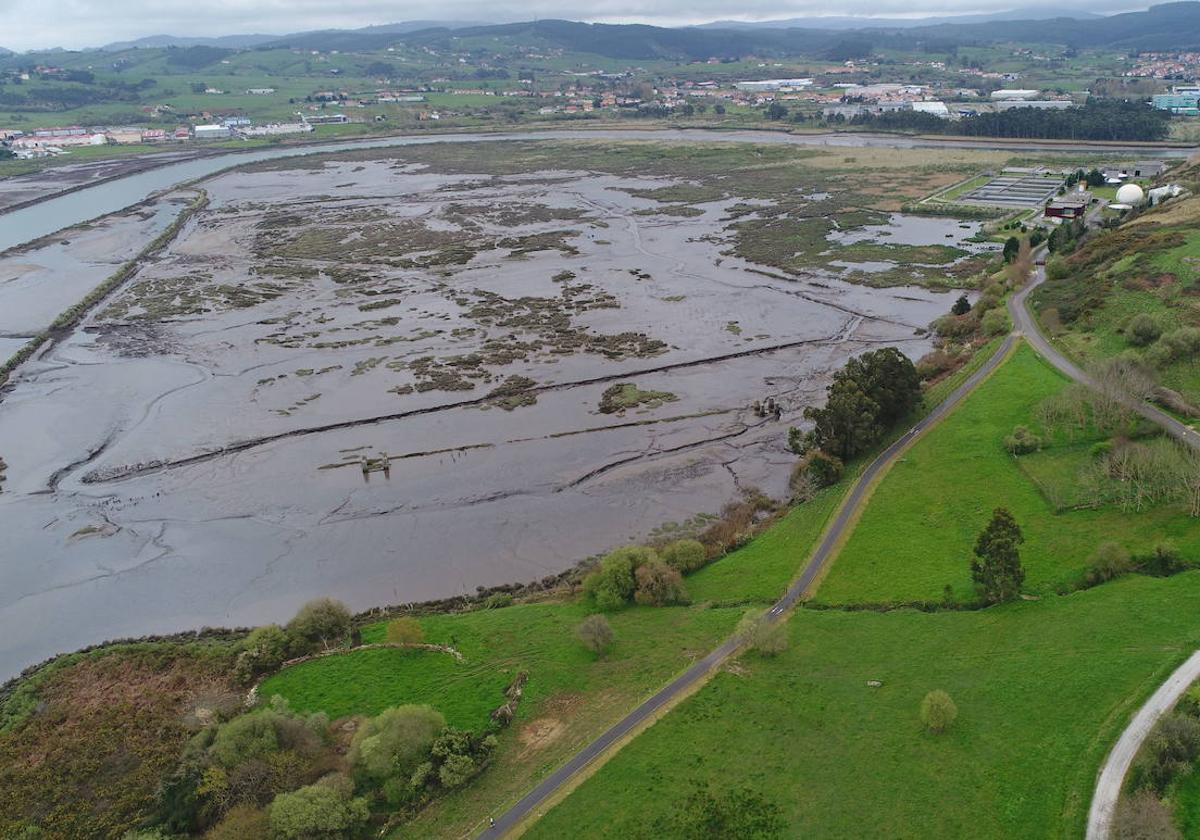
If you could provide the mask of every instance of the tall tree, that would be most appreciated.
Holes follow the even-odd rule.
[[[987,603],[999,603],[1018,597],[1025,573],[1021,565],[1018,547],[1024,540],[1022,532],[1009,511],[1004,508],[995,508],[990,522],[979,535],[974,550],[977,559],[971,563],[972,577]]]

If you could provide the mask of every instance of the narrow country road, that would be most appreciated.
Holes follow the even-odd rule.
[[[1200,650],[1190,657],[1163,683],[1137,712],[1110,752],[1100,773],[1089,811],[1086,835],[1086,840],[1108,840],[1124,779],[1138,751],[1160,717],[1170,709],[1193,682],[1200,678]]]
[[[1070,379],[1095,388],[1095,380],[1047,341],[1026,305],[1030,293],[1045,280],[1045,265],[1036,265],[1029,282],[1009,299],[1007,305],[1014,329],[983,366],[968,377],[949,396],[876,457],[856,480],[799,577],[769,611],[771,620],[776,620],[799,600],[824,569],[864,498],[868,495],[876,478],[927,429],[937,423],[1007,358],[1016,343],[1023,337],[1038,353]],[[676,677],[672,682],[655,693],[537,785],[477,836],[482,839],[500,838],[530,815],[539,805],[611,747],[700,680],[740,647],[737,641],[731,638]],[[1089,815],[1087,840],[1106,840],[1115,801],[1130,760],[1154,721],[1200,673],[1199,651],[1147,702],[1105,763]],[[1188,446],[1200,450],[1200,434],[1144,401],[1131,402],[1131,407]],[[1127,758],[1123,745],[1127,736],[1135,740]],[[1105,820],[1099,834],[1093,834],[1094,819]],[[1150,716],[1144,731],[1138,728],[1143,714]],[[1176,678],[1185,682],[1176,692]],[[1168,697],[1165,707],[1155,704]]]

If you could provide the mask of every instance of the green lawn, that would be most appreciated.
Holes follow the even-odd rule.
[[[309,712],[322,711],[334,719],[354,714],[374,715],[387,708],[407,704],[429,704],[442,712],[450,725],[466,729],[479,730],[487,725],[489,713],[503,702],[503,691],[511,677],[486,662],[460,663],[448,653],[419,649],[379,648],[355,651],[305,662],[275,674],[260,685],[260,695],[266,699],[278,694],[288,699],[293,709]]]
[[[1065,387],[1066,381],[1024,345],[993,376],[898,461],[877,488],[856,529],[836,559],[816,599],[825,604],[940,601],[948,584],[957,600],[970,600],[974,594],[969,569],[974,541],[996,506],[1009,507],[1027,538],[1021,549],[1028,593],[1046,594],[1077,579],[1100,542],[1116,540],[1132,552],[1146,551],[1162,539],[1172,541],[1189,558],[1200,559],[1200,524],[1176,506],[1162,506],[1134,515],[1111,507],[1057,513],[1035,482],[1037,455],[1028,472],[1004,449],[1003,440],[1019,424],[1032,425],[1038,403]],[[1074,475],[1089,457],[1085,446],[1076,445],[1050,450],[1060,470]]]
[[[772,661],[748,654],[623,750],[528,832],[530,838],[638,836],[656,816],[670,812],[697,781],[719,788],[750,786],[782,809],[791,838],[923,837],[1020,838],[1081,836],[1097,766],[1133,710],[1200,641],[1200,572],[1163,579],[1131,577],[1083,592],[973,612],[860,612],[801,610],[790,619],[791,649]],[[917,709],[926,691],[948,690],[960,710],[955,726],[941,738],[922,732]],[[882,688],[867,687],[867,680],[882,680]]]

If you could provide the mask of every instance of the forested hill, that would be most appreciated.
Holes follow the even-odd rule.
[[[1153,50],[1200,48],[1200,2],[1192,1],[1157,5],[1145,11],[1126,13],[1102,18],[999,21],[971,24],[944,24],[903,28],[878,27],[847,30],[789,28],[757,29],[664,28],[637,24],[615,25],[552,20],[450,29],[439,27],[404,33],[385,31],[324,31],[288,35],[265,46],[313,49],[376,50],[398,42],[439,46],[493,39],[631,60],[665,58],[692,60],[720,57],[814,54],[838,59],[881,49],[917,49],[934,41],[940,45],[962,45],[997,42],[1057,43],[1075,47],[1110,47]]]

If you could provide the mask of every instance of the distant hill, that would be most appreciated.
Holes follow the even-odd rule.
[[[15,55],[14,51],[1,47],[0,48],[0,56],[8,56]]]
[[[862,16],[820,16],[759,21],[722,20],[698,25],[693,28],[710,29],[775,29],[798,28],[836,30],[845,30],[879,28],[903,29],[948,24],[968,24],[1020,20],[1041,20],[1063,17],[1079,20],[1098,19],[1104,16],[1089,12],[1030,7],[989,14],[975,14],[910,18],[882,18]]]
[[[213,37],[182,37],[167,35],[154,35],[127,41],[113,42],[99,48],[104,51],[121,51],[133,48],[157,48],[205,46],[232,49],[248,49],[278,39],[280,35],[247,34]]]
[[[386,26],[362,30],[299,33],[279,38],[268,46],[347,51],[380,49],[398,42],[450,48],[461,40],[488,38],[627,60],[699,60],[753,55],[766,56],[805,54],[835,58],[866,54],[872,49],[917,50],[935,42],[939,47],[1001,42],[1054,43],[1075,47],[1100,47],[1162,50],[1200,48],[1200,2],[1193,0],[1156,6],[1147,10],[1102,17],[1085,13],[1056,12],[1075,16],[1048,17],[1053,11],[1019,10],[988,16],[981,22],[966,22],[961,18],[946,18],[949,22],[911,21],[893,22],[843,18],[851,28],[832,29],[819,26],[816,19],[802,19],[803,27],[785,25],[665,28],[638,24],[592,24],[561,20],[543,20],[496,25],[428,28],[405,32],[390,31]],[[1007,19],[1016,14],[1034,15],[1038,18]]]

